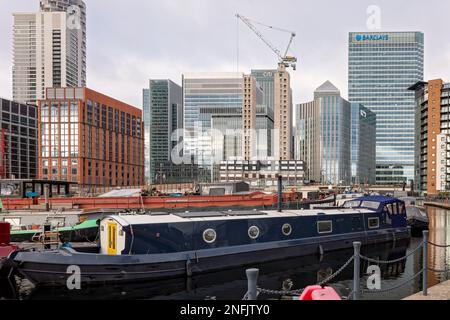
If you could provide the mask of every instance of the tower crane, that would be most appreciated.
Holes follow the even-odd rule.
[[[293,41],[296,36],[295,32],[275,27],[258,22],[250,19],[240,14],[236,14],[236,17],[239,19],[251,29],[270,49],[276,54],[279,59],[279,65],[283,65],[287,68],[293,67],[294,72],[296,69],[297,58],[293,56],[288,56],[288,53]],[[264,37],[262,33],[258,30],[254,24],[258,24],[267,28],[283,32],[290,33],[291,37],[288,45],[284,53],[284,54],[269,41]]]

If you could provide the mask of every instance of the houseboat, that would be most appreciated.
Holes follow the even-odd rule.
[[[79,267],[81,272],[81,280],[85,285],[121,282],[129,282],[185,276],[301,256],[320,253],[352,247],[354,241],[361,241],[364,245],[391,241],[410,237],[410,231],[407,225],[405,206],[404,202],[394,198],[377,196],[359,198],[346,203],[344,208],[329,210],[241,211],[218,211],[195,213],[136,215],[115,215],[104,218],[100,224],[100,244],[97,253],[80,252],[70,248],[34,252],[24,251],[13,253],[10,258],[20,272],[36,285],[65,285],[70,273],[68,268],[75,265]]]

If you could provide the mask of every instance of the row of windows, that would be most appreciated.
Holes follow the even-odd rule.
[[[333,221],[319,221],[316,223],[317,227],[317,234],[328,234],[333,232]],[[217,233],[214,229],[206,229],[203,233],[203,239],[206,243],[210,244],[214,243],[217,239]],[[259,238],[261,233],[260,228],[256,226],[251,226],[248,230],[248,236],[250,239],[255,240]],[[368,225],[369,229],[378,229],[380,226],[380,221],[378,217],[368,218]],[[292,226],[286,222],[281,229],[281,233],[285,236],[289,236],[292,234],[293,230]],[[397,204],[387,205],[390,214],[397,214]]]

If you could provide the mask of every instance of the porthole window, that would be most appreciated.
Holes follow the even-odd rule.
[[[282,231],[283,235],[287,236],[291,235],[292,231],[292,226],[289,224],[284,224],[282,227]]]
[[[212,229],[208,229],[204,231],[203,235],[203,239],[205,242],[210,244],[215,242],[217,237],[216,231]]]
[[[254,240],[258,238],[260,234],[260,231],[258,227],[254,226],[253,226],[249,228],[248,233],[249,237]]]

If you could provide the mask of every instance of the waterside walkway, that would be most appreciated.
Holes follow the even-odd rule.
[[[450,300],[450,281],[446,281],[428,289],[428,294],[429,295],[425,296],[420,292],[404,299],[402,300]]]

